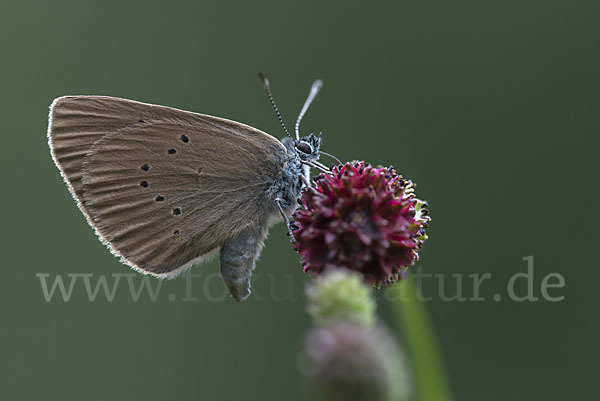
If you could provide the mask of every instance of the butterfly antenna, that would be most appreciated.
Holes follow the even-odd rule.
[[[263,81],[265,88],[265,90],[272,105],[276,113],[279,120],[280,124],[283,128],[285,132],[288,137],[292,138],[284,123],[284,122],[276,104],[273,98],[270,88],[269,82],[267,78],[260,72],[259,71],[259,76],[262,81]]]
[[[299,114],[295,124],[295,132],[297,140],[301,139],[300,138],[299,129],[301,121],[302,120],[310,105],[320,90],[323,84],[322,80],[319,79],[314,81],[309,94]]]

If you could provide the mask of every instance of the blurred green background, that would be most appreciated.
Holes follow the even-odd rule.
[[[598,203],[597,164],[600,88],[600,7],[597,1],[398,1],[394,2],[172,1],[33,1],[5,1],[0,4],[1,87],[2,277],[0,288],[0,400],[95,400],[304,400],[314,398],[309,385],[298,372],[298,357],[309,321],[304,311],[304,275],[282,225],[273,228],[257,269],[253,297],[240,305],[225,297],[215,262],[193,270],[204,278],[163,282],[154,303],[145,291],[135,303],[123,276],[111,303],[102,293],[91,303],[80,276],[68,303],[56,294],[46,303],[38,274],[48,274],[49,284],[60,274],[68,286],[69,274],[90,274],[93,287],[99,275],[130,274],[99,242],[76,207],[51,160],[46,142],[47,112],[53,98],[67,94],[102,94],[141,100],[234,119],[283,136],[256,74],[265,71],[286,121],[291,126],[314,78],[322,78],[326,84],[304,121],[304,132],[323,131],[324,149],[344,159],[361,159],[391,165],[418,183],[418,196],[429,201],[433,220],[419,265],[425,273],[445,273],[447,295],[456,291],[451,274],[462,274],[465,297],[473,296],[468,274],[492,273],[479,290],[486,301],[445,302],[437,295],[438,281],[424,280],[423,292],[435,298],[428,302],[456,400],[598,400],[597,298],[598,264],[592,247],[597,243],[597,222],[588,208]],[[507,282],[514,274],[527,271],[524,257],[534,255],[534,290],[539,298],[542,278],[552,272],[563,274],[566,285],[549,291],[552,296],[565,296],[561,302],[514,302],[506,296]],[[380,291],[380,314],[390,322],[391,311]],[[524,280],[519,282],[518,294],[526,292]],[[143,279],[131,276],[136,289]]]

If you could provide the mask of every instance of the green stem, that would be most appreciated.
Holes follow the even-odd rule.
[[[396,284],[401,286],[400,293],[405,295],[392,302],[394,307],[398,328],[403,334],[403,340],[411,360],[415,383],[416,401],[451,401],[452,397],[440,350],[426,306],[417,297],[417,289],[412,276],[408,275],[405,279]]]

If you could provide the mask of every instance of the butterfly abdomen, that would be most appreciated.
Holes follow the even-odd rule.
[[[220,269],[223,280],[236,301],[240,301],[246,298],[250,295],[250,280],[257,259],[263,246],[267,230],[262,226],[249,226],[237,235],[227,240],[221,248],[220,255]]]

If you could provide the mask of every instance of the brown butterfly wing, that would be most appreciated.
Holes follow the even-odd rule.
[[[56,99],[51,108],[49,138],[54,158],[80,207],[103,241],[128,264],[140,270],[160,276],[177,273],[185,266],[217,249],[229,238],[239,233],[249,225],[265,224],[276,210],[268,190],[280,177],[287,151],[279,141],[265,133],[245,125],[214,117],[116,98],[77,96]]]

